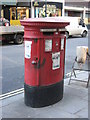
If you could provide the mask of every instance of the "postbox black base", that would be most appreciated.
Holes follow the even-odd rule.
[[[37,108],[46,106],[51,105],[59,101],[63,98],[63,81],[60,82],[52,85],[40,87],[32,87],[25,84],[24,83],[25,98],[25,104],[28,106],[30,106],[34,108]]]

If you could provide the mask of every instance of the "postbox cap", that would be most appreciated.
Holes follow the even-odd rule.
[[[19,21],[21,22],[21,25],[26,26],[26,25],[29,26],[38,26],[41,27],[39,26],[44,27],[55,27],[59,28],[64,27],[70,24],[69,23],[66,19],[65,19],[62,17],[47,17],[45,18],[30,18],[23,20]],[[53,23],[54,23],[54,24],[53,25]]]
[[[62,17],[47,17],[43,18],[29,18],[24,20],[20,20],[23,22],[56,22],[54,23],[60,22],[58,23],[63,22],[68,22],[68,20],[67,20]]]

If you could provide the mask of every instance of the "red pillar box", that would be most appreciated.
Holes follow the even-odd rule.
[[[64,70],[65,52],[65,45],[66,41],[65,32],[65,25],[66,27],[69,23],[64,21],[60,18],[59,17],[57,18],[37,18],[29,19],[21,21],[21,23],[24,27],[24,34],[25,52],[25,82],[24,86],[25,94],[25,104],[32,107],[41,107],[53,104],[57,102],[63,98],[63,88]]]

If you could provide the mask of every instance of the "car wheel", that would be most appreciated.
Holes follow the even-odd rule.
[[[22,44],[23,42],[23,35],[17,35],[15,41],[14,40],[15,44]]]
[[[81,36],[84,37],[88,36],[87,35],[87,31],[84,31]]]
[[[70,38],[69,37],[69,33],[67,32],[65,32],[66,36],[66,39]]]

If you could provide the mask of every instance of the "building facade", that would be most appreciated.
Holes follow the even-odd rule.
[[[62,16],[63,12],[63,6],[64,0],[58,1],[60,0],[39,0],[41,1],[38,0],[38,2],[33,1],[32,4],[32,12],[33,10],[32,14],[33,12],[32,17],[46,17],[44,16],[49,17],[50,15],[55,16]]]
[[[20,20],[25,18],[29,18],[30,16],[30,6],[31,8],[30,0],[25,0],[25,2],[21,2],[20,0],[0,0],[0,4],[1,8],[0,17],[2,17],[9,20],[12,26],[13,25],[20,25]]]
[[[8,3],[8,0],[0,0],[0,17],[6,18],[6,19],[10,20],[10,7],[17,5],[16,4],[16,0],[12,0],[14,1],[10,0]]]
[[[90,2],[89,2],[82,0],[81,1],[75,0],[0,0],[0,17],[2,17],[8,19],[10,21],[11,25],[20,25],[20,20],[27,18],[33,17],[32,18],[36,17],[36,18],[40,17],[59,16],[68,16],[79,17],[83,19],[84,19],[86,24],[90,24],[90,10],[89,8]]]
[[[85,1],[87,0],[78,0],[80,1],[76,0],[65,0],[65,4],[64,8],[65,16],[79,17],[83,19],[85,20],[83,21],[87,24],[90,24],[90,6],[89,8],[90,4],[89,0]]]
[[[0,12],[1,16],[0,17],[6,18],[6,19],[10,20],[11,25],[17,25],[19,24],[20,26],[20,20],[27,18],[34,17],[32,18],[37,17],[37,18],[40,17],[47,17],[51,15],[54,16],[62,16],[64,12],[63,6],[64,0],[3,0],[5,1],[1,0],[0,1],[1,1],[0,4],[1,8],[2,6],[1,13]]]

